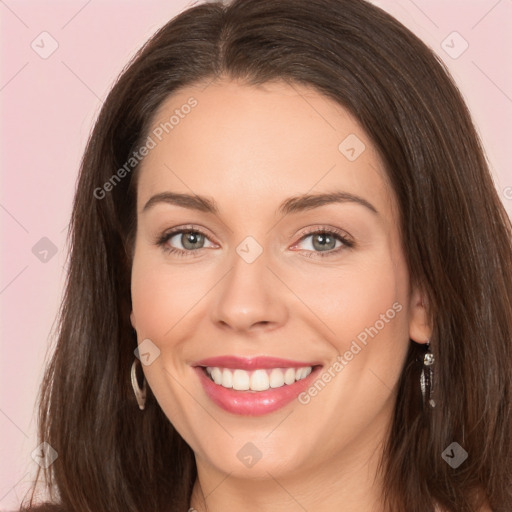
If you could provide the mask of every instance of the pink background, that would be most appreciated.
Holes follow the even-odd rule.
[[[193,3],[184,0],[134,1],[5,1],[0,2],[1,72],[0,76],[2,181],[0,204],[0,223],[2,240],[0,286],[1,315],[0,432],[0,510],[11,510],[19,504],[38,467],[30,455],[36,447],[36,399],[45,361],[49,355],[51,335],[62,292],[66,245],[66,231],[80,159],[94,119],[117,74],[146,39],[172,17]],[[512,0],[374,0],[377,4],[395,16],[432,47],[449,67],[469,106],[483,141],[500,196],[512,217]],[[450,57],[440,45],[455,30],[470,46],[457,58]],[[46,236],[56,248],[56,254],[42,254],[48,241],[43,241],[38,257],[31,248]],[[58,44],[57,50],[45,60],[30,45],[48,52],[53,43],[49,36],[39,36],[47,31]],[[457,36],[447,39],[454,52],[462,49],[463,40]]]

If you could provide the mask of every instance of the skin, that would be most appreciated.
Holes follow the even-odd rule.
[[[143,368],[148,384],[164,412],[195,453],[198,473],[191,504],[197,511],[273,511],[311,510],[326,512],[343,510],[378,511],[381,482],[377,469],[383,441],[390,425],[399,379],[410,339],[423,344],[431,337],[421,290],[411,288],[398,230],[396,201],[377,150],[356,120],[341,106],[310,88],[278,82],[256,87],[224,79],[211,84],[190,86],[167,98],[154,119],[153,128],[165,121],[192,96],[199,102],[149,153],[141,166],[137,192],[137,228],[132,275],[132,325],[136,329],[139,343],[148,338],[160,349],[160,356]],[[273,413],[257,417],[235,415],[221,409],[208,399],[191,364],[203,358],[229,354],[244,356],[266,355],[304,361],[320,361],[326,370],[349,349],[356,336],[376,322],[396,302],[402,308],[306,406],[295,401]],[[282,216],[276,211],[281,202],[294,195],[342,191],[362,197],[374,206],[378,214],[355,202],[335,203]],[[207,233],[184,257],[166,253],[154,240],[171,228],[190,225]],[[217,215],[161,202],[143,212],[144,205],[153,195],[168,191],[212,197],[220,208]],[[314,235],[303,234],[306,228],[338,228],[356,244],[352,247],[328,245],[329,256],[323,257]],[[253,236],[264,252],[250,265],[235,250],[247,236]],[[350,134],[356,134],[367,148],[352,162],[337,147]],[[260,461],[248,469],[237,457],[237,451],[249,441],[262,453]],[[188,239],[177,235],[165,244],[183,250]]]

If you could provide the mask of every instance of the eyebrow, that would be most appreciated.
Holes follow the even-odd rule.
[[[284,215],[295,213],[320,207],[325,205],[337,203],[355,203],[363,206],[378,216],[378,210],[369,202],[363,198],[347,192],[338,191],[330,193],[308,194],[291,197],[285,200],[278,208],[277,213]],[[142,214],[156,205],[161,203],[174,205],[216,215],[219,215],[219,209],[214,199],[209,197],[179,193],[169,192],[163,192],[153,196],[147,201],[142,210]]]

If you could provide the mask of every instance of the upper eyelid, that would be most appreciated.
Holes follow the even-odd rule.
[[[300,237],[297,242],[292,245],[292,249],[301,243],[306,239],[311,236],[321,233],[328,233],[333,236],[339,241],[341,242],[341,246],[336,249],[332,249],[328,251],[320,251],[302,250],[308,253],[315,253],[324,256],[333,255],[337,253],[345,246],[345,248],[349,248],[354,247],[355,243],[350,235],[344,234],[343,230],[336,230],[324,228],[319,228],[303,234]]]
[[[182,227],[173,228],[169,230],[165,230],[161,235],[157,237],[158,240],[163,239],[169,240],[169,239],[178,234],[181,234],[189,232],[193,232],[198,233],[203,235],[207,238],[213,243],[216,243],[211,240],[211,236],[208,234],[206,229],[202,228],[194,227],[189,227],[186,226]]]

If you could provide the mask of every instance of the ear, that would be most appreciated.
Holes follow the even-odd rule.
[[[410,339],[418,343],[425,344],[430,338],[433,330],[429,324],[428,315],[428,304],[425,293],[418,287],[413,289],[410,300],[409,309],[409,335]]]
[[[136,330],[136,326],[135,317],[133,311],[133,309],[130,314],[130,319],[132,327]]]

